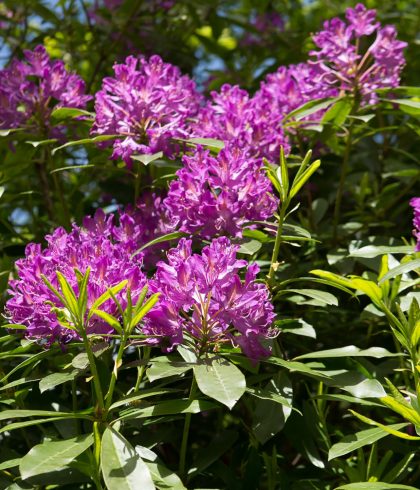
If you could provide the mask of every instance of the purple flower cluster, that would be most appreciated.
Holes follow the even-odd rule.
[[[172,222],[176,222],[179,229],[186,232],[196,234],[208,239],[219,235],[242,236],[242,229],[247,222],[263,220],[272,216],[278,205],[278,200],[273,196],[271,183],[264,173],[261,163],[248,157],[244,151],[238,148],[225,147],[215,158],[207,151],[199,149],[191,156],[183,156],[183,167],[177,173],[177,179],[171,182],[168,194],[164,201],[164,205]]]
[[[68,233],[62,228],[56,229],[53,234],[46,237],[47,247],[43,250],[40,244],[30,244],[26,247],[25,258],[18,260],[16,266],[19,278],[11,281],[9,293],[11,297],[6,303],[6,312],[12,323],[27,325],[26,336],[50,343],[56,340],[62,343],[68,342],[77,336],[75,332],[64,327],[60,323],[54,308],[63,307],[41,278],[43,274],[57,289],[58,283],[56,271],[61,272],[77,293],[78,289],[75,268],[84,274],[89,266],[91,270],[88,287],[88,307],[109,288],[127,279],[134,301],[147,281],[142,271],[142,254],[131,256],[138,246],[131,236],[136,227],[134,221],[129,215],[121,214],[119,225],[114,225],[112,216],[107,217],[100,209],[93,218],[85,218],[83,228],[73,225],[72,231]],[[112,329],[99,317],[93,315],[87,328],[89,333],[109,333]],[[118,316],[116,305],[112,300],[108,300],[100,307],[106,312]],[[126,297],[123,291],[116,295],[123,306],[126,304]]]
[[[84,108],[91,97],[85,94],[85,84],[79,76],[66,70],[63,60],[51,60],[43,46],[38,46],[32,51],[25,51],[25,61],[13,60],[10,66],[0,71],[0,129],[22,127],[41,135],[51,135],[49,119],[53,109],[63,107]]]
[[[192,128],[193,135],[199,137],[214,138],[230,143],[245,150],[249,158],[258,158],[265,157],[278,162],[280,152],[280,146],[283,146],[287,154],[290,147],[284,135],[280,120],[273,117],[267,110],[265,101],[260,98],[251,98],[247,92],[237,86],[231,86],[226,84],[221,87],[220,92],[213,91],[211,95],[212,99],[201,109]]]
[[[416,238],[417,242],[416,247],[416,251],[420,253],[420,197],[415,197],[410,200],[410,206],[413,207],[414,213],[413,223],[414,227],[413,234]]]
[[[351,92],[360,95],[362,102],[371,104],[377,101],[375,90],[385,87],[395,87],[399,85],[400,74],[405,62],[403,54],[403,50],[408,44],[396,39],[396,29],[390,25],[383,27],[376,20],[376,10],[367,10],[364,5],[358,4],[354,9],[350,8],[346,10],[346,22],[336,18],[324,22],[324,29],[312,37],[317,48],[309,53],[316,59],[312,63],[316,71],[315,84],[330,86],[337,88],[342,92]],[[376,38],[364,52],[360,49],[365,37],[375,34]]]
[[[96,117],[92,130],[92,135],[119,135],[123,138],[118,138],[113,144],[112,158],[117,159],[122,158],[128,165],[132,165],[132,154],[152,154],[162,150],[167,157],[172,157],[178,148],[171,138],[184,138],[188,136],[187,121],[197,113],[201,98],[196,90],[195,83],[187,76],[182,76],[178,68],[162,61],[160,57],[156,55],[149,58],[128,56],[123,64],[114,64],[115,77],[104,78],[101,90],[95,96]]]
[[[226,237],[216,239],[199,254],[193,254],[191,248],[191,240],[181,239],[177,248],[171,250],[168,254],[168,263],[158,262],[156,274],[149,287],[155,292],[162,292],[158,305],[148,315],[148,320],[142,332],[152,336],[150,342],[157,342],[163,338],[168,349],[185,341],[190,338],[199,355],[211,349],[217,349],[219,345],[227,342],[240,347],[247,356],[254,359],[269,355],[270,351],[260,343],[263,339],[272,336],[271,326],[274,316],[273,309],[266,286],[255,281],[259,268],[255,263],[246,269],[245,279],[241,280],[238,272],[248,266],[246,261],[236,259],[237,246],[232,245]]]

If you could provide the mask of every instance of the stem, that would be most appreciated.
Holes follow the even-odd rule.
[[[55,191],[61,206],[63,215],[63,221],[66,226],[70,226],[71,224],[70,214],[69,211],[60,179],[56,172],[51,173],[55,169],[54,162],[51,152],[49,147],[45,149],[45,157],[49,167],[50,167],[50,174],[52,175]]]
[[[185,467],[187,447],[191,418],[192,414],[187,412],[185,419],[182,438],[180,453],[180,457],[179,472],[181,478],[184,479],[185,475]],[[194,375],[193,376],[189,396],[190,401],[194,399],[195,394],[197,390],[197,386]]]
[[[267,277],[269,285],[272,285],[275,273],[278,267],[278,259],[279,251],[282,239],[282,233],[285,215],[287,209],[289,204],[289,200],[284,201],[286,202],[281,203],[280,208],[280,213],[278,221],[278,225],[276,237],[272,255],[270,269]]]
[[[95,392],[98,404],[98,408],[102,419],[104,408],[104,401],[102,389],[98,373],[94,356],[90,346],[88,338],[84,328],[83,327],[79,329],[79,331],[82,337],[88,358],[92,374]]]
[[[126,334],[124,334],[121,340],[118,351],[117,356],[115,360],[108,391],[105,397],[105,417],[109,410],[112,400],[116,382],[118,374],[118,368],[120,367],[123,354],[127,341]]]
[[[351,123],[349,130],[346,141],[346,145],[342,163],[341,166],[341,171],[339,185],[336,196],[334,212],[333,231],[333,240],[335,244],[337,240],[338,225],[340,220],[341,205],[345,182],[348,170],[348,166],[349,162],[352,139],[352,125]]]
[[[101,432],[99,427],[100,423],[96,420],[93,425],[94,443],[94,447],[93,451],[95,464],[95,474],[91,476],[98,490],[102,490],[102,486],[100,482],[100,473],[101,451]]]
[[[149,361],[151,349],[150,347],[145,347],[144,349],[144,353],[143,360],[145,363],[138,368],[138,374],[134,390],[135,393],[139,391],[139,388],[145,372],[147,363]],[[139,357],[141,361],[141,351],[139,347]]]

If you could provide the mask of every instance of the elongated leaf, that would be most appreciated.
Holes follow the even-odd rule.
[[[296,360],[300,359],[311,358],[328,358],[351,357],[371,357],[380,359],[384,357],[391,357],[403,355],[398,353],[392,353],[385,349],[380,347],[373,347],[366,349],[361,349],[353,345],[345,347],[320,351],[317,351],[302,355],[295,358]]]
[[[82,435],[73,438],[59,441],[46,441],[41,444],[34,446],[22,459],[19,467],[22,478],[25,479],[41,474],[47,473],[62,469],[93,444],[93,433]]]
[[[300,120],[308,116],[328,107],[338,100],[337,98],[326,98],[320,99],[312,100],[295,109],[289,113],[284,117],[284,121],[285,121],[291,118],[295,118],[296,120]]]
[[[367,417],[352,410],[349,410],[352,414],[363,422],[367,423],[368,425],[372,425],[380,428],[384,431],[388,433],[403,439],[412,440],[420,440],[420,437],[410,435],[393,429],[389,426],[384,425],[373,420]]]
[[[246,383],[245,378],[241,371],[233,364],[225,359],[217,357],[211,357],[194,366],[194,375],[201,392],[225,405],[231,410],[244,393],[246,388]]]
[[[301,319],[286,319],[282,320],[275,321],[276,326],[281,329],[281,333],[291,333],[297,335],[304,336],[312,338],[316,338],[316,332],[312,325],[308,324],[308,323]]]
[[[285,368],[291,372],[297,372],[325,381],[331,379],[329,375],[319,371],[311,368],[303,363],[295,361],[287,361],[283,359],[276,357],[272,356],[262,361],[268,363],[277,365]]]
[[[103,434],[101,446],[101,467],[103,476],[108,490],[153,490],[155,489],[149,469],[139,455],[125,438],[118,432],[114,429],[107,428]]]
[[[377,441],[389,435],[389,433],[385,432],[380,428],[374,428],[361,431],[351,435],[345,436],[342,440],[331,447],[329,451],[328,459],[331,460],[349,453],[363,446],[372,444]],[[401,423],[388,426],[396,431],[408,425],[407,423]]]
[[[7,469],[14,468],[20,465],[21,458],[17,458],[15,459],[8,460],[1,463],[0,464],[0,471]]]
[[[356,398],[380,398],[385,397],[386,393],[380,382],[378,380],[365,378],[362,374],[356,371],[350,371],[344,370],[334,374],[330,372],[331,380],[327,380],[326,384],[337,387],[348,392]]]
[[[65,148],[73,146],[82,145],[95,144],[95,143],[107,141],[119,138],[121,138],[121,135],[100,135],[91,138],[87,138],[79,140],[70,141],[52,150],[52,155],[53,155],[58,151]]]
[[[253,255],[261,249],[262,245],[260,241],[256,240],[250,240],[250,241],[243,243],[238,250],[238,253],[241,253],[247,255]]]
[[[155,380],[177,375],[184,373],[189,370],[193,368],[192,364],[181,362],[172,362],[168,359],[160,358],[162,361],[157,362],[157,357],[146,372],[147,376],[151,382],[155,381]]]
[[[330,122],[340,126],[344,123],[352,108],[353,102],[350,97],[342,97],[333,105],[329,108],[322,118],[321,123],[324,124]]]
[[[92,305],[89,312],[88,317],[89,320],[93,314],[97,314],[94,310],[98,310],[101,305],[112,298],[113,294],[114,296],[119,292],[125,288],[128,283],[128,280],[124,280],[122,281],[116,285],[110,288],[97,299],[95,301]]]
[[[164,387],[165,388],[155,388],[144,390],[139,391],[141,392],[131,394],[116,402],[111,405],[110,408],[111,411],[117,408],[121,407],[125,405],[135,405],[135,402],[142,399],[154,396],[160,395],[177,393],[181,391],[181,390]]]
[[[77,375],[81,371],[77,370],[73,370],[73,371],[61,373],[54,373],[47,376],[42,379],[39,384],[39,389],[41,393],[53,388],[68,381],[72,381]]]
[[[61,107],[53,110],[50,117],[55,121],[62,121],[66,119],[82,116],[86,116],[90,118],[94,118],[95,114],[82,109],[67,107]]]
[[[420,268],[420,259],[416,259],[402,264],[394,268],[393,268],[383,276],[379,282],[380,284],[390,279],[392,279],[398,276],[416,269]]]
[[[145,165],[146,166],[154,161],[162,158],[163,156],[163,152],[161,151],[154,154],[133,155],[130,157],[134,160],[139,161]]]
[[[361,482],[359,483],[353,483],[340,486],[334,490],[417,490],[419,489],[411,486],[391,483],[377,482]]]
[[[195,400],[184,399],[180,400],[173,400],[162,402],[158,404],[140,409],[134,409],[125,411],[118,420],[122,420],[153,417],[185,413],[198,413],[212,409],[217,407],[217,405],[211,402],[204,400]]]
[[[187,236],[187,234],[183,232],[172,232],[159,237],[154,239],[149,242],[148,242],[134,252],[132,256],[134,256],[147,248],[156,244],[161,243],[168,241],[173,240]]]
[[[46,418],[41,418],[33,420],[28,420],[21,422],[12,423],[0,428],[0,433],[7,432],[9,432],[13,430],[27,427],[31,426],[45,423],[49,422],[53,422],[59,420],[63,420],[63,418],[61,417],[50,417]]]
[[[141,307],[132,320],[131,327],[134,328],[143,318],[153,307],[158,301],[160,296],[160,293],[155,293],[147,300],[145,304]]]
[[[84,418],[91,419],[87,412],[63,412],[43,410],[7,410],[0,412],[0,421],[3,420],[31,417],[44,417],[48,416],[57,417],[67,417],[71,418],[75,416]]]
[[[293,292],[319,301],[327,305],[331,305],[338,306],[338,301],[336,297],[330,293],[313,289],[288,289],[281,292],[282,296],[284,294]]]
[[[413,249],[411,246],[380,246],[368,245],[352,251],[349,255],[350,257],[373,258],[381,255],[388,254],[408,254],[412,253]]]

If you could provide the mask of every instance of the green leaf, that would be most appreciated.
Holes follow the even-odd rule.
[[[292,198],[296,195],[303,186],[310,178],[316,170],[321,166],[321,160],[317,160],[311,164],[300,176],[295,178],[292,185],[289,196]]]
[[[295,109],[289,113],[284,117],[284,121],[287,121],[288,119],[295,118],[296,120],[300,120],[319,111],[324,109],[328,107],[338,100],[337,98],[324,98],[320,99],[312,100],[306,103]]]
[[[335,444],[330,448],[328,456],[329,461],[331,460],[349,453],[363,446],[372,444],[377,441],[389,435],[389,433],[385,432],[380,428],[374,428],[361,431],[351,435],[346,436],[339,442]],[[407,423],[401,423],[388,426],[396,431],[408,425]]]
[[[154,161],[162,158],[163,156],[163,152],[161,151],[154,154],[133,155],[130,157],[134,160],[139,161],[145,165],[146,166]]]
[[[128,441],[117,431],[108,427],[105,431],[102,437],[101,450],[101,467],[104,480],[108,490],[154,490],[155,488],[150,472],[146,464]]]
[[[90,312],[95,315],[103,319],[107,324],[113,328],[120,334],[122,334],[122,328],[119,320],[110,314],[104,311],[96,309],[94,310],[91,309]]]
[[[324,115],[320,123],[323,124],[330,122],[340,127],[345,121],[347,117],[350,113],[353,105],[353,100],[349,97],[342,97],[334,104],[330,107]]]
[[[227,360],[219,357],[208,357],[207,359],[199,361],[194,367],[194,375],[200,391],[209,397],[214,399],[224,404],[231,410],[233,407],[244,393],[246,388],[246,382],[243,373],[233,364]]]
[[[131,328],[134,328],[153,307],[158,301],[161,293],[154,293],[139,310],[135,315],[131,323]]]
[[[98,314],[96,311],[102,304],[111,299],[112,299],[112,295],[116,296],[115,295],[125,288],[128,283],[127,279],[110,288],[97,299],[92,305],[88,314],[88,321],[92,316],[94,314]]]
[[[53,155],[60,150],[71,146],[75,146],[79,145],[79,146],[91,144],[95,144],[99,142],[107,141],[123,137],[120,135],[99,135],[91,138],[86,138],[78,140],[70,141],[52,150],[52,155]]]
[[[292,405],[293,391],[291,382],[286,373],[282,372],[275,374],[263,390],[277,395],[275,400],[266,398],[259,400],[256,405],[255,412],[253,417],[252,430],[258,441],[263,444],[282,430],[286,422],[292,411]],[[288,404],[282,403],[278,402],[282,397]]]
[[[137,445],[135,449],[139,456],[143,459],[149,470],[153,481],[159,490],[164,490],[168,489],[175,490],[187,490],[178,476],[172,471],[163,465],[157,457],[157,455],[147,448]]]
[[[61,107],[53,110],[50,117],[57,122],[76,117],[82,116],[86,116],[90,118],[94,118],[95,114],[82,109],[67,107]]]
[[[384,431],[388,433],[398,437],[402,439],[411,440],[420,440],[420,437],[410,435],[391,428],[390,426],[386,426],[352,410],[350,411],[353,415],[363,422],[367,423],[368,425],[372,425],[380,428]]]
[[[366,349],[361,349],[353,345],[349,345],[341,348],[332,349],[320,351],[317,351],[302,355],[298,356],[293,359],[318,358],[328,358],[351,357],[371,357],[380,359],[384,357],[391,357],[403,355],[398,353],[392,353],[385,349],[380,347],[373,347]]]
[[[160,388],[144,389],[137,393],[133,393],[121,399],[114,403],[110,407],[110,411],[115,410],[115,409],[125,405],[130,405],[139,400],[150,397],[160,395],[177,393],[182,390],[163,387],[165,388]]]
[[[51,144],[57,142],[58,140],[54,138],[50,139],[48,139],[40,141],[29,141],[31,140],[24,142],[31,145],[35,148],[36,148],[39,146],[43,146]]]
[[[392,279],[398,276],[416,269],[420,268],[420,259],[415,259],[402,264],[394,268],[393,268],[382,277],[379,282],[380,284],[390,279]]]
[[[312,289],[289,289],[280,292],[281,296],[282,295],[293,292],[316,300],[324,304],[338,306],[338,301],[336,297],[330,293],[323,291],[316,290]]]
[[[48,473],[62,469],[93,444],[93,433],[82,435],[73,438],[59,441],[46,441],[33,447],[22,459],[19,467],[22,478],[25,479],[38,475]]]
[[[74,380],[77,375],[80,371],[76,370],[72,370],[74,371],[59,373],[54,373],[49,375],[45,377],[40,381],[39,386],[40,393],[42,393],[57,386],[66,382]]]
[[[276,357],[272,356],[261,361],[271,364],[274,364],[285,368],[291,372],[298,372],[315,378],[325,382],[331,379],[329,375],[319,371],[315,370],[306,365],[306,364],[295,361],[287,361],[283,359]]]
[[[381,482],[361,482],[359,483],[352,483],[340,486],[335,488],[335,490],[417,490],[419,489],[411,486],[392,483],[392,484]]]
[[[192,369],[193,365],[188,363],[182,362],[176,362],[170,361],[170,359],[162,356],[154,359],[151,365],[148,369],[146,373],[148,378],[150,382],[160,379],[172,376],[177,376],[184,373],[189,370]]]
[[[141,247],[132,254],[132,257],[149,247],[154,245],[160,243],[168,241],[173,240],[187,236],[187,234],[183,232],[172,232],[159,237],[154,239],[149,242],[148,242]]]
[[[8,460],[1,463],[0,464],[0,471],[7,469],[15,468],[15,467],[19,466],[21,459],[22,458],[17,458],[15,459]]]
[[[380,246],[368,245],[352,251],[349,255],[350,257],[373,258],[381,255],[388,254],[409,254],[413,252],[413,246]]]
[[[63,418],[61,417],[47,417],[49,418],[45,418],[13,423],[0,428],[0,433],[7,432],[9,432],[13,430],[41,424],[49,422],[55,422],[53,421],[63,420]],[[78,418],[76,417],[69,417],[72,418]]]
[[[45,417],[49,416],[54,417],[66,417],[71,418],[76,417],[85,418],[89,420],[92,418],[85,412],[63,412],[43,410],[24,410],[17,409],[15,410],[8,410],[0,412],[0,421],[3,420],[20,418],[33,417]]]
[[[312,325],[309,324],[302,319],[284,319],[282,320],[276,320],[275,325],[280,328],[282,333],[289,333],[297,335],[304,336],[316,339],[316,332]]]
[[[241,253],[247,255],[253,255],[261,249],[262,245],[260,241],[255,240],[251,240],[249,241],[241,244],[240,248],[238,249],[238,253]]]
[[[197,400],[182,399],[178,400],[172,400],[159,403],[155,405],[139,409],[130,409],[122,413],[121,417],[116,420],[124,420],[141,418],[156,417],[185,413],[190,413],[194,414],[209,410],[218,407],[214,403],[204,400]]]
[[[327,371],[331,378],[325,382],[328,385],[337,387],[348,392],[356,398],[381,398],[387,395],[379,380],[371,379],[364,377],[360,372],[343,370],[334,373]]]
[[[180,139],[178,140],[182,141],[196,145],[200,145],[206,147],[208,147],[212,149],[219,150],[223,149],[225,145],[223,141],[212,138],[193,138],[189,139]]]

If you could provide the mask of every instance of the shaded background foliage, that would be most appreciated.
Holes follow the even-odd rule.
[[[158,54],[194,77],[205,94],[227,83],[237,84],[253,93],[266,75],[281,66],[306,60],[313,43],[310,36],[329,18],[339,15],[357,2],[309,1],[206,1],[152,2],[125,0],[113,11],[108,5],[77,1],[44,2],[25,0],[21,2],[4,1],[0,3],[1,62],[6,67],[13,56],[22,56],[23,50],[43,43],[52,57],[61,58],[84,78],[89,94],[97,92],[104,76],[112,75],[112,64],[131,54]],[[192,473],[193,488],[206,487],[210,478],[214,488],[247,489],[265,488],[332,489],[343,483],[369,481],[385,460],[382,479],[404,460],[395,481],[416,486],[420,477],[416,442],[387,437],[377,446],[359,449],[354,455],[328,462],[328,449],[341,438],[366,428],[346,410],[354,400],[326,400],[338,390],[294,372],[280,375],[272,364],[259,372],[243,361],[249,375],[262,384],[283,375],[279,383],[284,389],[293,384],[293,404],[303,415],[293,411],[289,419],[267,400],[244,401],[231,412],[211,411],[192,419],[191,442],[197,474]],[[314,240],[299,248],[282,245],[278,277],[283,281],[306,277],[312,269],[327,269],[340,274],[357,274],[372,278],[380,268],[380,256],[348,255],[364,246],[399,246],[410,243],[412,215],[407,202],[418,192],[420,172],[418,152],[419,108],[383,102],[372,119],[355,122],[338,236],[334,236],[332,224],[337,184],[346,143],[339,127],[306,132],[300,147],[293,149],[290,167],[293,174],[297,161],[310,147],[322,155],[322,167],[298,196],[300,207],[292,216],[289,223],[309,230]],[[45,146],[29,142],[27,134],[19,145],[4,137],[0,144],[0,275],[3,302],[14,261],[23,255],[27,242],[39,241],[57,225],[69,226],[59,195],[63,194],[72,219],[77,223],[100,206],[110,211],[134,201],[133,178],[122,165],[109,161],[110,150],[100,150],[93,145],[64,148],[54,153],[49,171],[60,175],[61,189],[53,190],[55,212],[48,214],[38,162],[45,160]],[[331,302],[308,298],[296,292],[277,302],[278,319],[283,322],[276,354],[288,359],[326,349],[355,345],[362,349],[377,345],[394,352],[396,347],[384,318],[374,313],[366,296],[352,297],[340,290]],[[418,1],[368,1],[365,6],[377,9],[380,22],[395,24],[399,38],[408,43],[401,85],[414,86],[419,84],[420,62],[419,44],[420,18]],[[156,447],[168,467],[176,469],[182,415],[173,415],[157,424],[150,420],[143,424],[141,438],[136,431],[141,424],[137,421],[129,422],[130,443]],[[369,379],[393,376],[394,385],[404,384],[396,358],[340,357],[327,361],[329,371],[347,369]],[[37,387],[12,392],[17,405],[41,408],[53,403],[71,404],[68,393],[59,386],[41,394]],[[4,461],[16,452],[21,456],[42,438],[39,429],[15,435],[1,456]],[[56,349],[34,369],[31,376],[38,377],[61,370],[72,358],[72,347],[66,353]],[[154,168],[154,188],[166,188],[168,176],[178,168],[175,162]],[[368,397],[368,411],[374,419],[394,423],[402,421]],[[258,255],[263,267],[269,264],[272,242],[263,243]],[[74,126],[74,139],[87,137],[90,123],[79,121]],[[89,403],[89,388],[85,382],[81,390],[80,406]],[[287,321],[291,329],[307,324],[305,336],[287,332]],[[102,375],[106,379],[111,352],[104,353]],[[122,384],[133,386],[136,376],[128,370]],[[74,433],[67,427],[56,427],[62,438]],[[419,90],[401,93],[419,102]],[[15,363],[6,359],[0,369],[7,373]],[[189,385],[183,378],[176,387],[185,392]],[[68,488],[89,488],[76,485],[78,474]],[[6,489],[11,479],[2,476]],[[357,377],[348,380],[350,386],[356,384]]]

